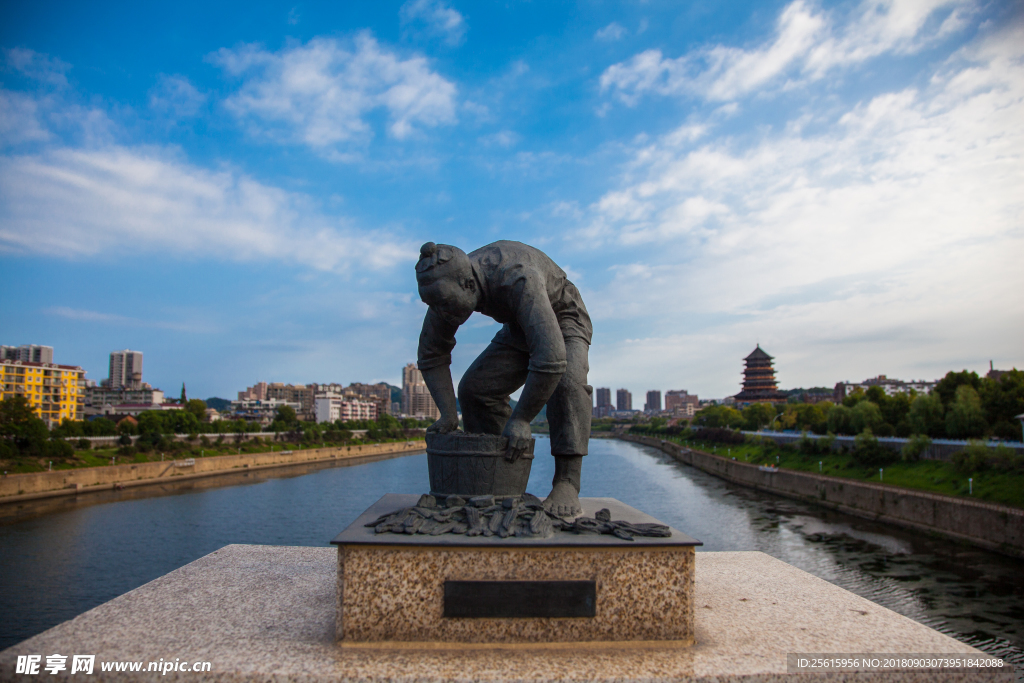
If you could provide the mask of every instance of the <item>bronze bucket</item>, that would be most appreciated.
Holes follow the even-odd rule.
[[[535,439],[531,439],[528,449],[513,463],[506,461],[507,438],[496,435],[452,432],[447,434],[426,433],[426,439],[431,495],[441,501],[451,495],[457,495],[467,499],[474,496],[492,495],[498,498],[521,496],[526,490],[534,455]]]

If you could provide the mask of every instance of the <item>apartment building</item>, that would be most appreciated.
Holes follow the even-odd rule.
[[[628,411],[632,410],[632,395],[627,389],[621,388],[616,391],[616,409],[619,411]]]
[[[402,403],[402,412],[406,415],[422,419],[436,419],[440,418],[440,412],[431,396],[420,372],[414,363],[409,363],[403,370]]]
[[[29,362],[49,364],[53,364],[53,346],[32,345],[10,346],[4,346],[0,345],[0,360],[5,360]]]
[[[379,414],[378,410],[379,406],[377,402],[350,398],[334,393],[324,393],[316,395],[315,402],[315,417],[317,423],[328,422],[358,420],[376,420]]]
[[[3,359],[0,363],[0,401],[22,395],[38,416],[51,427],[58,425],[63,419],[82,420],[84,416],[85,371],[78,366]]]
[[[127,350],[115,351],[110,353],[109,361],[108,378],[103,382],[103,386],[110,389],[142,389],[143,357],[142,352]]]
[[[661,412],[662,401],[661,390],[652,390],[647,392],[644,411],[650,413],[657,413]]]

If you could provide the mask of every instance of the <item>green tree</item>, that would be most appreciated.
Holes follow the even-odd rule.
[[[744,409],[742,413],[745,423],[745,427],[749,430],[758,430],[770,424],[777,414],[775,407],[769,403],[755,403]]]
[[[1022,435],[1020,422],[1015,419],[1016,415],[1024,414],[1024,371],[1014,369],[1003,374],[998,381],[986,378],[981,381],[979,391],[985,416],[995,435],[1005,439],[1020,440]]]
[[[852,426],[854,432],[859,434],[866,429],[876,432],[885,422],[882,416],[881,410],[877,404],[869,400],[864,400],[855,405],[851,410]]]
[[[866,393],[861,387],[857,387],[842,400],[842,405],[848,408],[851,408],[866,399]]]
[[[960,386],[967,385],[971,387],[976,391],[980,388],[981,382],[981,378],[974,372],[963,371],[959,372],[950,371],[938,382],[933,390],[933,394],[938,396],[947,410],[956,397],[957,390]]]
[[[828,411],[827,418],[827,425],[828,431],[836,434],[847,435],[851,435],[855,433],[853,426],[853,410],[845,405],[835,405]]]
[[[199,399],[189,399],[185,405],[185,411],[195,416],[198,422],[204,422],[206,418],[206,403]]]
[[[701,410],[693,420],[700,426],[712,428],[737,428],[743,425],[745,421],[740,411],[728,406],[711,406]]]
[[[987,425],[978,392],[969,384],[961,384],[956,390],[955,398],[946,413],[946,433],[953,438],[966,439],[984,436]]]
[[[944,408],[941,400],[937,394],[923,394],[915,397],[911,404],[908,419],[913,433],[938,438],[945,436],[945,429]]]
[[[137,429],[139,434],[163,434],[171,431],[165,423],[165,416],[163,411],[151,410],[153,411],[145,411],[140,414],[137,419],[138,424]]]
[[[85,423],[85,430],[87,435],[94,436],[112,436],[118,433],[116,424],[111,420],[105,417],[100,417]]]
[[[49,431],[44,421],[37,417],[31,406],[24,397],[16,396],[0,401],[0,437],[10,440],[18,455],[41,457],[45,452]]]

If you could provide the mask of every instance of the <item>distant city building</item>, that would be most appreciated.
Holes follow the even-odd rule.
[[[611,402],[611,388],[597,388],[595,394],[596,400],[596,404],[593,409],[593,417],[598,418],[604,418],[609,416],[610,411],[614,410],[615,406]]]
[[[296,385],[280,383],[269,383],[266,389],[266,401],[279,401],[293,405],[299,419],[310,421],[314,419],[315,406],[314,401],[316,386],[312,385]]]
[[[115,421],[119,421],[117,417],[121,416],[138,417],[141,413],[149,411],[183,410],[184,406],[177,403],[147,403],[126,403],[109,406],[105,406],[104,416],[108,416]]]
[[[387,384],[382,382],[375,384],[351,383],[346,389],[346,393],[350,393],[362,399],[374,402],[378,405],[377,414],[394,414],[391,409],[391,387]]]
[[[0,346],[0,360],[6,360],[48,364],[53,364],[53,347],[37,345],[23,345],[19,346]]]
[[[887,396],[914,392],[922,394],[931,393],[937,383],[936,381],[917,380],[905,381],[889,378],[885,375],[880,375],[860,383],[843,382],[837,383],[833,391],[832,400],[837,403],[841,403],[843,399],[858,388],[865,391],[874,386],[881,387]]]
[[[110,389],[142,389],[143,363],[143,356],[142,352],[127,350],[110,352],[108,375],[107,379],[103,382],[103,386]]]
[[[646,401],[644,409],[645,412],[661,412],[662,408],[662,399],[660,390],[652,390],[647,392],[646,397]]]
[[[741,408],[757,403],[783,403],[787,402],[787,396],[778,390],[771,356],[765,352],[757,345],[754,351],[749,354],[744,360],[746,365],[744,371],[743,390],[733,398],[736,406]]]
[[[379,415],[378,410],[379,404],[373,401],[353,399],[334,393],[318,393],[315,399],[315,415],[317,423],[356,420],[376,420]]]
[[[267,382],[258,382],[258,383],[237,394],[237,399],[241,401],[244,400],[267,400]]]
[[[1007,370],[998,370],[994,369],[994,362],[990,360],[990,369],[988,373],[986,373],[986,378],[988,378],[998,382],[1002,376],[1010,371]]]
[[[299,403],[277,399],[244,399],[231,402],[232,412],[224,419],[242,419],[246,421],[258,423],[265,426],[270,424],[276,416],[279,407],[284,406],[291,407],[298,414],[301,407]]]
[[[616,407],[618,411],[632,411],[632,395],[627,389],[622,388],[617,390],[616,395]]]
[[[114,406],[126,404],[137,405],[162,405],[165,400],[164,392],[159,389],[155,389],[144,383],[144,387],[136,389],[121,388],[113,389],[103,386],[86,386],[83,391],[84,399],[84,414],[85,418],[101,415],[108,415],[115,414]]]
[[[666,392],[665,397],[665,410],[677,416],[692,416],[698,410],[700,405],[698,395],[694,394],[689,394],[687,390],[671,390]]]
[[[432,398],[420,372],[415,364],[409,363],[403,370],[402,403],[402,412],[406,415],[422,419],[436,419],[440,418],[440,412]]]
[[[60,424],[61,420],[83,420],[84,410],[85,371],[78,366],[3,359],[0,363],[0,401],[22,395],[39,418],[52,427]]]
[[[827,401],[832,401],[834,397],[832,393],[812,392],[804,391],[799,394],[799,402],[807,404],[815,404]]]

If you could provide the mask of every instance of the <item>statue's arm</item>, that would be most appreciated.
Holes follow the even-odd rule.
[[[427,309],[420,337],[418,355],[418,366],[431,395],[440,412],[440,418],[427,429],[431,432],[447,433],[458,429],[458,419],[456,397],[450,370],[451,352],[455,345],[455,333],[458,329],[448,323],[431,309]]]

